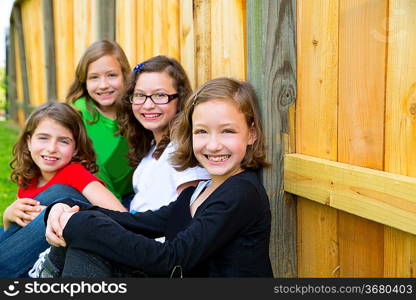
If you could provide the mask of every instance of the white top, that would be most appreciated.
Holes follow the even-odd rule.
[[[168,161],[170,155],[174,152],[176,148],[171,142],[164,151],[160,158],[157,160],[152,157],[155,147],[154,145],[147,155],[141,161],[134,172],[132,182],[135,195],[130,205],[130,212],[143,212],[149,210],[156,210],[165,205],[177,199],[177,188],[184,183],[196,180],[205,180],[210,179],[208,172],[203,168],[199,167],[189,168],[182,172],[176,171]]]

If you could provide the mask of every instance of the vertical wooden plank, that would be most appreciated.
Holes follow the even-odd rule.
[[[141,46],[145,42],[142,40],[140,35],[136,33],[137,19],[137,1],[133,0],[117,0],[116,3],[116,39],[117,41],[123,49],[130,63],[133,65],[137,64],[136,52],[139,52],[136,47],[137,39],[139,38]]]
[[[6,69],[7,83],[7,100],[9,104],[9,112],[11,119],[16,122],[18,121],[17,110],[17,91],[16,76],[17,70],[16,57],[15,36],[14,21],[11,19],[8,35],[7,50],[6,63],[7,71]]]
[[[18,34],[17,26],[13,26],[14,36],[15,54],[16,76],[16,105],[18,110],[21,110],[21,104],[23,103],[24,99],[23,79],[22,70],[22,60],[20,56],[21,55],[21,51],[19,45],[19,38]],[[15,17],[15,14],[14,10],[12,14],[13,15],[14,25],[17,21]],[[20,119],[18,119],[19,124],[22,124]],[[13,8],[16,9],[20,9],[17,7]],[[19,114],[16,116],[19,117]]]
[[[373,36],[387,45],[388,49],[386,85],[385,141],[385,171],[410,176],[416,176],[416,141],[415,137],[416,129],[416,86],[415,82],[416,74],[416,21],[414,17],[416,13],[416,2],[411,0],[402,0],[398,1],[390,1],[388,24],[383,24],[373,31]],[[384,277],[415,277],[416,249],[416,236],[386,226],[384,232],[384,245],[385,249],[384,264]]]
[[[178,60],[180,59],[180,47],[179,49],[180,41],[180,36],[179,25],[180,27],[179,4],[180,4],[178,0],[168,0],[165,7],[167,22],[167,28],[163,29],[167,31],[167,39],[169,46],[167,50],[167,55],[174,58]]]
[[[152,26],[153,32],[153,45],[152,56],[155,55],[166,54],[169,43],[167,33],[167,27],[168,23],[166,11],[164,8],[167,0],[152,0],[153,8],[152,12],[153,22]]]
[[[224,23],[224,13],[228,18],[229,11],[225,12],[223,6],[226,1],[216,0],[211,0],[211,18],[210,22],[211,28],[211,74],[212,78],[221,76],[226,76],[226,70],[229,69],[229,63],[230,65],[228,54],[225,53],[224,45],[224,33],[223,29],[225,25]]]
[[[289,106],[295,102],[296,94],[296,1],[288,0],[255,2],[250,0],[247,4],[247,30],[248,78],[253,84],[258,94],[261,114],[263,121],[267,144],[267,158],[273,165],[269,168],[263,169],[262,178],[270,199],[272,214],[272,231],[270,245],[270,255],[273,265],[275,277],[296,277],[297,273],[296,246],[296,204],[291,197],[284,197],[283,193],[282,178],[283,167],[282,162],[284,150],[282,139],[284,135],[288,133],[287,115]]]
[[[104,39],[115,40],[115,21],[116,15],[115,17],[116,7],[115,0],[96,0],[97,9],[97,34],[96,39]]]
[[[179,40],[180,46],[180,60],[182,65],[187,73],[191,83],[193,89],[197,88],[196,87],[195,64],[195,51],[194,26],[193,21],[194,17],[193,6],[193,0],[180,0],[180,8],[179,10],[180,14],[179,18],[180,18]]]
[[[27,70],[27,66],[25,50],[25,43],[23,34],[23,30],[21,12],[21,7],[16,5],[13,11],[13,17],[15,24],[17,36],[17,43],[16,48],[18,51],[18,55],[16,56],[17,76],[18,95],[18,99],[22,99],[23,105],[23,111],[19,110],[19,123],[22,124],[22,115],[24,120],[29,114],[29,105],[30,101],[29,86]],[[21,91],[24,93],[19,93]]]
[[[46,90],[46,85],[44,47],[44,43],[42,11],[42,0],[32,0],[30,1],[25,1],[21,3],[22,21],[24,36],[25,47],[28,76],[30,100],[31,105],[37,106],[47,101]]]
[[[244,81],[246,75],[245,64],[245,36],[244,32],[245,16],[245,10],[244,1],[240,0],[231,0],[227,1],[217,0],[212,0],[211,5],[211,51],[212,77],[227,76],[233,77]]]
[[[143,1],[143,6],[141,6],[142,10],[143,10],[142,14],[144,23],[141,23],[142,29],[144,33],[143,35],[144,49],[144,56],[142,60],[140,61],[142,61],[151,57],[154,56],[154,45],[153,47],[154,42],[153,38],[154,36],[153,31],[154,33],[153,22],[153,14],[147,12],[153,12],[153,1]],[[142,41],[138,41],[139,43]]]
[[[211,75],[211,22],[211,5],[210,0],[194,0],[194,11],[195,45],[196,79],[196,86],[200,85],[212,78]]]
[[[98,17],[99,11],[98,7],[99,5],[99,1],[103,1],[101,0],[90,0],[86,1],[89,2],[87,7],[88,23],[88,30],[89,28],[88,35],[87,44],[88,46],[94,42],[100,39],[98,29],[99,15]],[[106,1],[111,1],[109,0],[103,0]]]
[[[177,0],[154,0],[153,3],[153,50],[152,55],[165,55],[179,59],[179,8]]]
[[[146,47],[151,46],[152,40],[148,40],[149,36],[149,29],[145,27],[145,19],[147,14],[144,12],[145,6],[145,2],[150,2],[143,0],[137,0],[136,5],[136,52],[135,50],[136,56],[136,60],[132,63],[135,65],[143,61],[146,57]],[[150,38],[152,37],[150,34]]]
[[[383,169],[384,130],[386,45],[372,36],[371,32],[380,25],[387,16],[387,0],[372,1],[364,0],[340,0],[339,59],[339,112],[338,135],[338,161],[351,164],[377,169]],[[384,230],[382,225],[357,217],[347,213],[339,212],[340,273],[341,277],[383,277]]]
[[[45,67],[44,71],[46,76],[46,95],[47,101],[56,101],[56,72],[55,68],[56,64],[55,57],[54,36],[54,29],[53,6],[52,0],[42,0],[43,14],[43,25],[44,47],[44,53]]]
[[[298,1],[297,17],[298,65],[297,79],[298,85],[298,96],[296,106],[296,152],[337,161],[337,119],[338,73],[338,1],[326,0],[318,1]],[[318,204],[306,199],[298,198],[298,277],[338,277],[339,263],[337,221],[337,213],[335,209]]]
[[[57,100],[63,102],[64,100],[68,89],[74,77],[75,71],[75,63],[74,34],[74,18],[73,20],[74,13],[73,0],[53,0],[53,8],[54,24],[55,30],[54,34],[56,62],[56,78]],[[80,48],[80,45],[76,46]]]
[[[74,28],[73,32],[74,50],[74,60],[76,65],[87,47],[89,46],[92,41],[91,37],[93,34],[91,10],[92,1],[77,0],[73,0],[73,24]]]

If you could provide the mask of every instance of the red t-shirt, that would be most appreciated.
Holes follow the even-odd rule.
[[[61,169],[44,185],[38,188],[37,186],[38,178],[34,178],[30,184],[26,189],[18,188],[18,198],[33,198],[51,186],[55,184],[64,184],[72,187],[82,193],[83,189],[91,182],[96,181],[103,182],[91,173],[82,165],[78,163],[71,163]]]

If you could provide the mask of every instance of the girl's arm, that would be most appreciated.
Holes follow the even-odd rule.
[[[97,212],[83,211],[73,215],[69,220],[63,231],[63,235],[67,243],[71,246],[90,251],[123,264],[151,273],[169,273],[175,265],[180,265],[186,270],[190,269],[202,260],[206,259],[234,239],[251,223],[256,220],[263,211],[264,204],[260,201],[256,190],[248,184],[239,185],[229,189],[223,189],[216,195],[215,199],[207,200],[203,203],[204,208],[199,210],[188,227],[177,234],[176,238],[163,244],[128,230],[116,223],[114,219],[104,218]],[[114,239],[105,239],[104,236],[114,236]],[[82,230],[86,227],[91,230]],[[269,219],[265,217],[265,222]]]
[[[4,210],[3,221],[4,229],[7,230],[13,222],[23,227],[29,223],[40,213],[44,206],[41,206],[39,201],[28,198],[22,198],[16,200],[6,208],[5,212]]]
[[[117,197],[116,197],[103,185],[97,181],[93,181],[86,186],[81,193],[89,200],[91,204],[112,210],[120,211],[125,213],[127,210],[120,202]]]

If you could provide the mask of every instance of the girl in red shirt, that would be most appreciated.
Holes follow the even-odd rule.
[[[5,231],[0,238],[0,249],[5,246],[5,242],[11,242],[15,235],[39,216],[43,209],[49,204],[33,199],[53,185],[59,184],[69,186],[76,190],[92,204],[119,211],[126,211],[118,199],[103,185],[102,181],[93,175],[98,170],[95,153],[92,148],[92,143],[88,137],[80,115],[69,105],[62,103],[47,103],[38,107],[29,117],[17,142],[13,148],[13,154],[11,180],[18,185],[18,199],[7,207],[3,215],[3,222]],[[47,248],[45,239],[43,222],[38,222],[36,226],[42,226],[43,233],[38,236],[32,236],[34,231],[26,236],[25,243],[21,243],[16,247],[7,251],[0,251],[0,277],[18,277],[28,270],[6,271],[18,264],[19,256],[13,261],[3,261],[4,257],[8,256],[11,252],[16,253],[28,251],[26,249],[38,249],[36,255],[28,261],[28,268],[35,262],[38,254]],[[39,243],[44,245],[39,248],[35,245]]]

